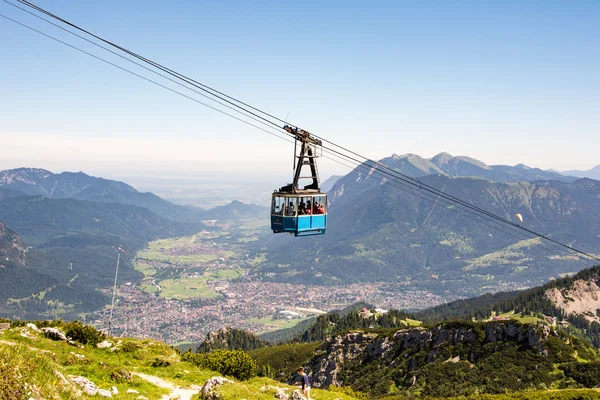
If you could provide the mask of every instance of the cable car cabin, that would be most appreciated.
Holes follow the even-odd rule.
[[[272,196],[271,219],[271,227],[274,233],[287,232],[294,234],[296,236],[303,236],[324,234],[326,229],[327,221],[327,195],[324,193],[304,194],[294,193],[274,192]]]
[[[298,236],[318,235],[325,233],[327,222],[327,196],[325,192],[321,194],[316,159],[318,155],[316,150],[322,146],[322,141],[314,137],[308,132],[298,128],[286,125],[282,128],[294,137],[294,173],[292,182],[276,191],[272,194],[271,219],[271,228],[274,233],[288,232]],[[306,176],[301,176],[302,167],[309,167],[310,175]],[[308,180],[310,184],[300,186],[300,180]]]

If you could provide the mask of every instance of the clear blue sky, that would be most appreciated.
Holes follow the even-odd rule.
[[[525,164],[543,168],[586,169],[600,163],[600,1],[458,1],[454,2],[356,1],[231,1],[35,0],[37,4],[92,31],[222,91],[289,120],[302,127],[373,158],[409,153],[430,157],[441,151],[478,158],[489,164]],[[5,151],[0,153],[0,168],[31,166],[112,174],[122,171],[204,171],[216,168],[262,177],[290,173],[291,149],[283,142],[141,80],[0,18],[0,135]],[[126,63],[94,48],[0,1],[0,12],[127,67]],[[324,177],[345,170],[325,162],[320,168]]]

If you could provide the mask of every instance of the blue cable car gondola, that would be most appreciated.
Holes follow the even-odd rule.
[[[285,126],[284,129],[295,137],[294,166],[294,177],[292,183],[281,188],[272,194],[271,217],[271,227],[274,233],[286,232],[299,236],[317,235],[325,233],[327,222],[327,194],[321,192],[316,162],[317,154],[317,147],[322,145],[321,141],[312,137],[309,132],[296,128]],[[311,176],[299,176],[304,165],[310,166]],[[299,189],[299,179],[311,179],[312,183]],[[301,150],[297,156],[298,141]]]

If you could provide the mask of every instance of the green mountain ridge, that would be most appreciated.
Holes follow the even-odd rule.
[[[286,236],[272,238],[268,244],[268,259],[255,273],[263,279],[288,282],[297,280],[326,283],[373,281],[400,282],[410,279],[433,283],[432,276],[451,284],[452,288],[482,286],[481,276],[492,276],[499,280],[519,282],[528,287],[546,282],[549,277],[581,269],[585,264],[566,252],[536,245],[539,239],[526,240],[527,236],[503,226],[498,230],[496,225],[435,197],[425,200],[416,192],[410,193],[381,183],[368,176],[351,187],[346,187],[329,208],[327,234],[322,237],[305,239],[300,242]],[[592,253],[600,253],[598,238],[600,231],[600,181],[585,179],[569,182],[547,181],[512,183],[498,183],[482,179],[429,175],[419,179],[425,183],[517,223],[516,213],[523,215],[525,228],[550,235],[554,239]],[[336,186],[342,185],[348,176],[337,182]],[[310,262],[311,269],[306,269],[306,262]]]
[[[521,291],[489,294],[470,299],[459,300],[415,313],[415,318],[433,323],[450,319],[460,319],[469,321],[473,319],[486,319],[493,315],[501,315],[511,313],[537,316],[542,320],[550,319],[550,324],[561,324],[561,320],[567,323],[563,328],[568,332],[585,338],[597,347],[600,347],[600,301],[598,301],[598,292],[600,292],[600,266],[583,270],[572,276],[554,280],[544,285]],[[598,309],[591,315],[587,312],[567,312],[561,306],[564,301],[575,305],[586,291],[591,293],[590,300],[596,297]],[[548,296],[550,290],[562,294],[563,299]],[[573,294],[573,289],[577,289],[577,293]]]
[[[0,188],[10,189],[15,191],[19,191],[28,195],[40,195],[53,199],[61,199],[70,198],[78,200],[83,200],[112,203],[118,203],[143,207],[162,217],[181,222],[192,223],[198,223],[204,217],[204,210],[197,207],[175,205],[151,193],[141,193],[127,183],[90,176],[82,172],[63,172],[58,175],[46,170],[31,168],[20,168],[11,170],[0,171]]]
[[[147,242],[159,238],[195,234],[200,228],[201,224],[194,228],[189,224],[163,219],[146,208],[116,203],[104,203],[71,199],[49,199],[42,196],[26,196],[0,200],[0,220],[19,235],[26,246],[32,246],[22,256],[23,263],[17,265],[14,261],[8,268],[0,269],[3,285],[7,288],[0,292],[0,316],[27,318],[45,318],[58,314],[68,319],[77,318],[79,313],[97,310],[109,302],[109,298],[97,290],[112,285],[116,260],[116,248],[120,246],[133,253],[145,247]],[[135,271],[129,257],[122,257],[118,282],[137,281],[142,275]]]

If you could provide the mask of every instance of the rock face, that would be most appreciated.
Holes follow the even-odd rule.
[[[26,247],[15,232],[6,228],[2,222],[0,222],[0,266],[4,266],[4,263],[10,263],[20,265],[25,265],[25,261]]]
[[[324,356],[313,358],[308,367],[313,387],[320,388],[326,388],[332,385],[340,385],[338,377],[340,373],[341,367],[346,361],[370,355],[374,356],[383,354],[389,341],[385,341],[379,344],[376,340],[379,335],[372,333],[365,333],[358,331],[343,335],[339,335],[331,338],[322,346],[321,350],[325,352]]]
[[[596,321],[600,323],[600,315],[598,310],[600,310],[600,280],[596,279],[590,281],[578,280],[574,282],[570,290],[555,288],[546,291],[545,296],[558,308],[562,309],[566,314],[570,316],[575,314],[582,315],[590,322]]]
[[[112,343],[106,340],[102,342],[97,344],[96,346],[101,349],[110,348],[112,345]]]
[[[62,341],[67,341],[69,340],[64,332],[63,332],[56,328],[46,327],[47,328],[42,328],[41,330],[46,336],[47,337],[53,340]]]
[[[226,378],[217,376],[218,377],[213,377],[206,381],[201,390],[202,399],[210,400],[219,398],[214,392],[214,389],[218,386],[225,383],[232,383],[234,382]]]
[[[70,376],[71,381],[82,388],[84,393],[90,396],[94,396],[98,393],[98,389],[96,385],[92,382],[86,378],[81,376]]]
[[[546,354],[543,343],[551,332],[549,328],[521,324],[511,321],[488,322],[484,327],[472,327],[467,324],[441,324],[431,329],[415,328],[398,330],[392,337],[373,333],[355,331],[333,337],[327,340],[320,349],[321,354],[314,357],[306,367],[311,378],[312,386],[318,388],[326,388],[332,385],[341,386],[345,367],[350,362],[363,364],[383,358],[390,365],[406,361],[410,370],[418,368],[418,364],[424,361],[428,363],[439,360],[455,363],[461,361],[460,357],[446,355],[445,350],[448,345],[466,347],[477,349],[482,345],[490,343],[511,342],[518,344],[522,348],[531,349],[542,356]],[[481,355],[476,350],[472,350],[465,361],[475,363]],[[397,359],[401,353],[402,360]]]

